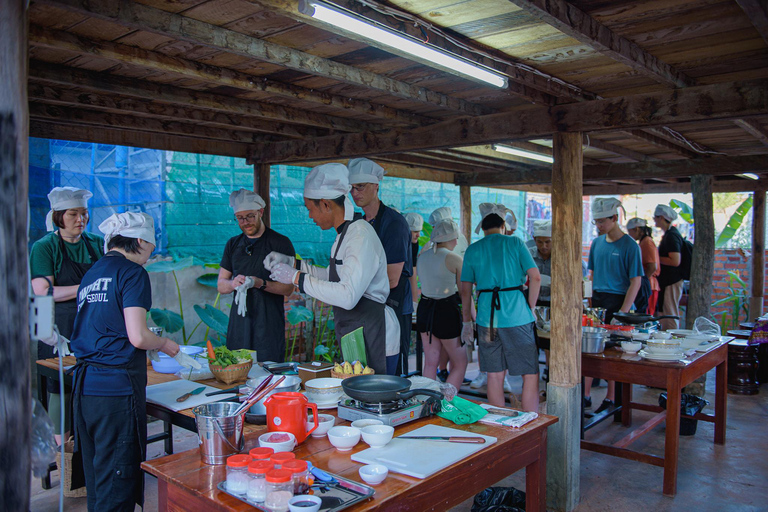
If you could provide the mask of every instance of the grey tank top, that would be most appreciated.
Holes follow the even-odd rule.
[[[451,251],[445,248],[439,248],[436,252],[431,249],[426,250],[419,255],[417,262],[417,270],[422,292],[423,295],[432,299],[442,299],[457,294],[456,275],[448,270],[445,264],[446,257]]]

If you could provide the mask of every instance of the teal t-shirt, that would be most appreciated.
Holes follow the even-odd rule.
[[[588,268],[593,271],[593,291],[621,295],[625,295],[630,285],[630,279],[635,277],[644,276],[640,247],[631,236],[626,234],[614,242],[610,243],[606,241],[606,235],[602,235],[593,240],[590,250]]]
[[[505,288],[518,286],[525,283],[528,269],[537,268],[528,249],[519,237],[491,234],[469,246],[464,256],[461,281],[475,283],[478,290],[489,289],[496,287]],[[494,312],[494,328],[515,327],[532,323],[535,319],[522,292],[514,290],[499,293],[501,309]],[[481,293],[478,298],[477,324],[484,327],[490,327],[490,316],[492,293]]]
[[[32,278],[58,275],[62,265],[63,259],[57,232],[52,232],[47,234],[33,244],[30,254],[30,270]],[[71,260],[77,263],[90,263],[91,259],[83,236],[79,241],[73,244],[65,241],[64,245]],[[87,232],[88,241],[96,254],[100,259],[104,254],[104,241],[102,237]]]

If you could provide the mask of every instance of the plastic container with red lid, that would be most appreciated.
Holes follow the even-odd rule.
[[[309,479],[308,465],[306,461],[297,459],[295,460],[287,461],[282,465],[282,469],[290,471],[293,475],[294,494],[298,495],[307,493],[309,489]]]
[[[274,465],[271,461],[265,460],[259,460],[250,463],[248,469],[250,478],[246,494],[248,501],[256,503],[264,502],[266,497],[266,474],[274,469]]]
[[[280,469],[276,469],[266,473],[266,496],[264,504],[271,512],[284,512],[289,510],[289,502],[293,495],[293,473],[287,470]]]
[[[267,447],[257,447],[250,450],[249,453],[253,460],[269,460],[274,453],[274,449]]]
[[[290,460],[294,460],[296,455],[292,452],[279,452],[272,455],[270,459],[275,465],[275,469],[281,469],[282,464]]]
[[[226,485],[227,491],[233,494],[240,495],[246,494],[248,483],[250,479],[248,472],[248,465],[253,459],[248,455],[235,455],[227,458],[226,471]]]

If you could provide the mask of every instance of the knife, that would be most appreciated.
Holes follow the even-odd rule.
[[[178,402],[182,402],[186,400],[192,395],[196,395],[200,393],[206,389],[206,388],[207,387],[203,386],[186,393],[182,395],[175,400]]]
[[[398,436],[397,439],[407,439],[428,440],[445,441],[449,442],[468,443],[472,443],[483,444],[487,441],[482,437],[473,437],[451,436]]]

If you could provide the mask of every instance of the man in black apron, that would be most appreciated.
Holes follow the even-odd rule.
[[[265,202],[257,193],[241,188],[230,195],[230,205],[234,210],[234,216],[243,234],[231,238],[226,244],[220,266],[217,288],[221,294],[236,293],[230,312],[226,344],[228,348],[256,350],[258,361],[284,362],[286,354],[284,297],[293,293],[293,286],[269,280],[269,271],[263,267],[267,255],[274,251],[291,257],[295,254],[293,246],[288,238],[267,227],[262,220]]]
[[[400,354],[396,369],[388,373],[407,374],[413,311],[410,277],[413,273],[413,261],[411,251],[411,232],[405,217],[382,203],[378,196],[379,185],[384,175],[384,169],[373,161],[365,158],[351,159],[348,165],[352,197],[356,205],[364,210],[364,219],[372,225],[384,248],[387,262],[387,271],[390,289],[386,304],[394,310],[400,324]]]
[[[305,180],[304,201],[310,217],[321,229],[336,229],[337,236],[331,251],[330,265],[326,268],[317,267],[276,252],[270,253],[264,261],[265,267],[271,270],[271,279],[296,286],[300,291],[333,306],[336,338],[339,343],[343,336],[362,327],[368,365],[378,374],[386,374],[386,349],[385,302],[389,292],[385,252],[374,230],[366,221],[352,221],[353,206],[346,196],[350,190],[347,167],[342,164],[332,163],[314,167]]]

